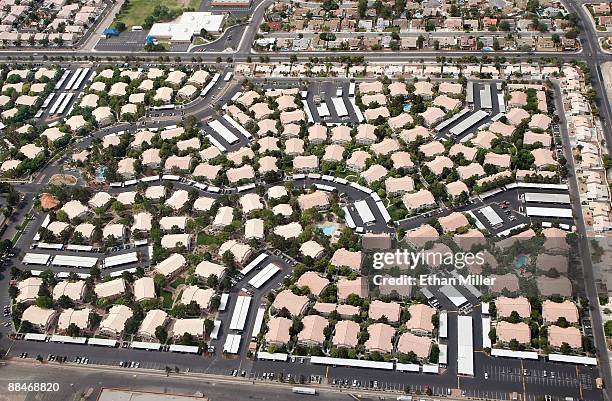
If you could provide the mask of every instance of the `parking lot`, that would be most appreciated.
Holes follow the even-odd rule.
[[[319,123],[324,122],[328,124],[358,124],[358,119],[349,101],[349,90],[350,82],[346,79],[333,81],[326,80],[310,82],[307,88],[302,86],[299,90],[308,90],[307,98],[303,99],[309,106],[314,122]],[[300,85],[294,80],[283,80],[281,79],[263,86],[267,89],[294,88]],[[333,104],[332,98],[339,97],[343,99],[348,115],[344,116],[339,116]],[[329,116],[320,116],[316,108],[325,103],[329,112]],[[342,92],[341,96],[338,96],[340,89]]]
[[[473,103],[469,105],[471,111],[467,114],[448,126],[438,132],[435,136],[438,139],[445,140],[452,136],[450,129],[458,125],[480,109],[486,111],[490,114],[481,121],[473,126],[467,129],[455,138],[460,141],[467,137],[470,137],[478,131],[488,127],[492,122],[491,118],[500,113],[500,106],[498,102],[496,84],[489,82],[473,82]],[[481,106],[480,90],[488,85],[491,89],[491,107],[484,110]]]
[[[343,81],[327,81],[311,83],[308,87],[308,92],[307,101],[312,113],[315,122],[324,122],[332,124],[338,124],[357,123],[358,119],[349,101],[348,91],[349,89],[349,82],[345,80]],[[339,97],[343,99],[348,115],[344,116],[339,116],[333,104],[332,98]],[[317,109],[324,102],[329,111],[329,116],[320,116]],[[337,96],[340,89],[342,92],[341,96]]]
[[[417,384],[390,382],[374,380],[366,380],[335,378],[329,378],[329,384],[336,387],[349,388],[355,388],[372,389],[386,391],[392,391],[405,392],[408,390],[413,393],[424,394],[431,390],[431,395],[450,395],[453,390],[449,387],[437,385]]]
[[[147,31],[137,31],[135,32],[127,31],[121,33],[119,36],[106,38],[101,38],[94,48],[99,51],[142,51],[144,46],[147,33]]]
[[[66,357],[66,361],[61,363],[71,363],[85,364],[82,360],[87,359],[87,364],[113,366],[119,367],[121,362],[128,363],[126,369],[149,369],[164,370],[166,366],[174,370],[176,366],[181,371],[204,372],[218,374],[226,374],[230,366],[237,366],[237,361],[228,360],[223,357],[217,358],[213,355],[208,354],[198,355],[159,351],[150,351],[125,348],[101,347],[97,346],[28,341],[16,340],[13,344],[8,355],[19,359],[23,353],[27,353],[27,358],[36,359],[39,354],[44,361],[51,363],[60,363],[57,359]],[[54,360],[49,361],[50,354],[54,356]],[[80,358],[80,362],[75,362],[76,358]]]
[[[520,206],[517,196],[516,191],[504,191],[484,200],[484,207],[490,206],[503,222],[493,225],[485,216],[482,211],[482,207],[472,211],[488,232],[493,235],[510,230],[515,227],[525,224],[529,224],[529,218],[519,212]]]
[[[575,371],[568,370],[556,371],[550,371],[539,369],[526,369],[527,374],[518,367],[509,367],[497,365],[490,365],[488,366],[483,366],[483,370],[488,373],[488,380],[492,381],[507,382],[520,382],[525,381],[525,383],[552,386],[576,388],[581,383]]]
[[[457,384],[447,375],[425,375],[394,371],[373,370],[356,368],[324,366],[310,364],[308,358],[295,357],[295,361],[283,362],[264,361],[258,360],[254,362],[251,377],[257,380],[275,380],[290,381],[288,380],[310,382],[314,379],[318,382],[336,387],[350,389],[375,389],[383,391],[396,391],[403,392],[408,389],[412,392],[419,392],[424,394],[428,387],[436,395],[449,395],[449,391],[453,388],[451,384]]]
[[[509,400],[513,400],[513,392],[500,391],[494,390],[467,389],[467,390],[460,391],[462,395],[468,397],[482,399]],[[534,397],[534,399],[538,397]]]
[[[253,12],[255,8],[259,3],[256,1],[251,1],[246,7],[236,6],[225,6],[221,7],[212,5],[210,0],[203,0],[200,5],[199,11],[222,12],[229,12],[233,15],[238,18],[246,18],[250,17]]]

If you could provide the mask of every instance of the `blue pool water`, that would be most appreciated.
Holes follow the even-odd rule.
[[[403,111],[405,112],[409,112],[412,106],[410,103],[407,103],[403,105]]]
[[[335,225],[329,225],[321,228],[323,234],[329,237],[332,236],[336,229]]]
[[[516,258],[515,263],[515,267],[517,268],[521,268],[528,264],[528,262],[529,260],[527,255],[520,255]]]
[[[101,182],[105,181],[106,170],[107,170],[106,166],[101,166],[96,169],[96,180],[97,182]]]

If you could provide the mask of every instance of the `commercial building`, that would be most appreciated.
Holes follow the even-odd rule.
[[[225,14],[213,14],[209,12],[185,12],[177,20],[167,23],[159,23],[153,24],[147,36],[157,40],[168,41],[175,43],[190,43],[194,35],[199,34],[203,29],[210,33],[217,33],[222,31],[226,16]]]

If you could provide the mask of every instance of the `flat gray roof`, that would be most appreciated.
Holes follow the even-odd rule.
[[[449,131],[449,133],[455,136],[461,135],[467,130],[481,121],[489,114],[482,110],[477,110],[475,113],[469,116],[464,120],[453,127]]]
[[[362,200],[355,202],[354,205],[363,223],[366,224],[371,223],[375,221],[375,218],[369,206],[365,200]]]
[[[479,210],[483,215],[489,222],[492,226],[495,226],[503,223],[503,220],[494,209],[490,206],[486,206]]]
[[[489,84],[485,84],[482,90],[480,90],[480,104],[481,108],[486,109],[492,109],[492,103],[491,88]]]
[[[566,204],[570,204],[570,198],[569,194],[559,194],[541,193],[537,193],[529,192],[524,194],[526,202],[545,203],[553,203]]]
[[[462,334],[457,336],[458,352],[458,360],[457,373],[472,376],[474,375],[473,340],[472,316],[458,316],[458,333]]]
[[[527,206],[525,209],[527,216],[544,217],[571,218],[573,218],[573,214],[572,209],[557,208],[537,207],[533,207]]]
[[[466,298],[454,287],[449,285],[445,285],[438,290],[444,295],[458,308],[464,305],[468,302]]]

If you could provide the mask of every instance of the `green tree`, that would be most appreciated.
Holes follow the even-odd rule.
[[[162,289],[166,287],[167,283],[166,277],[161,274],[157,273],[154,277],[154,285],[157,292],[159,293]]]
[[[72,308],[74,305],[73,301],[67,296],[65,295],[61,295],[58,299],[58,304],[61,308],[65,309]]]
[[[507,321],[514,324],[517,323],[519,323],[521,320],[520,316],[517,311],[512,311]]]
[[[612,337],[612,320],[608,320],[604,325],[604,327],[605,335],[608,337]]]
[[[511,27],[509,23],[510,22],[503,20],[499,25],[499,30],[504,31],[510,31]]]
[[[211,319],[206,319],[204,322],[205,331],[207,334],[211,334],[214,328],[214,321]]]
[[[50,297],[46,296],[39,296],[36,301],[36,305],[41,308],[50,309],[53,305],[53,301]]]
[[[495,329],[494,327],[490,329],[488,336],[491,342],[494,344],[498,341],[497,340],[496,327]]]
[[[572,352],[572,348],[570,346],[567,342],[563,342],[560,348],[561,353],[565,355],[567,355],[571,353]]]
[[[72,323],[68,326],[67,330],[67,334],[72,337],[78,337],[80,334],[80,330],[78,326],[74,323]]]
[[[419,49],[422,49],[425,41],[425,37],[424,39],[423,35],[419,35],[417,39],[417,40],[416,44]]]
[[[24,333],[28,333],[33,331],[33,327],[32,323],[26,320],[22,320],[20,326],[20,332]]]
[[[155,336],[158,340],[159,342],[163,344],[167,342],[168,336],[167,332],[163,326],[157,326],[155,330]]]

